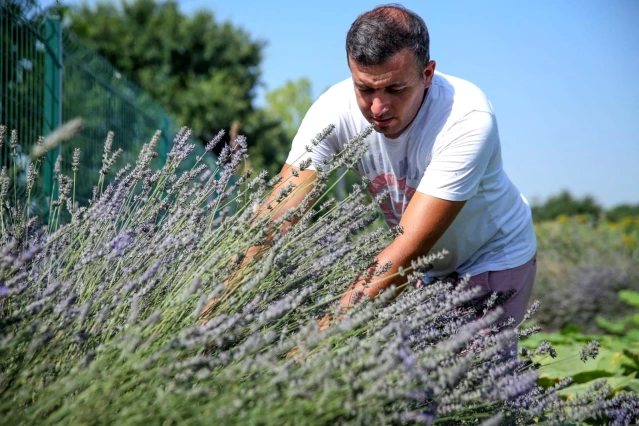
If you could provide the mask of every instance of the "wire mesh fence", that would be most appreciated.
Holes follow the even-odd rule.
[[[109,131],[114,131],[113,151],[122,148],[123,154],[118,164],[134,163],[142,145],[150,140],[157,130],[162,130],[162,137],[158,144],[159,156],[155,161],[162,165],[178,128],[175,123],[154,101],[151,97],[122,75],[103,57],[89,47],[64,27],[59,17],[48,14],[34,0],[1,0],[0,5],[0,122],[10,130],[17,130],[21,148],[15,161],[27,162],[27,154],[41,135],[45,136],[61,124],[76,117],[82,117],[84,124],[81,133],[48,157],[43,169],[42,185],[33,193],[31,209],[37,214],[46,214],[54,175],[53,168],[58,155],[62,156],[62,172],[70,175],[73,152],[76,147],[81,149],[81,167],[76,188],[76,200],[81,204],[86,204],[90,198],[100,169],[104,143]],[[10,147],[6,143],[0,151],[1,166],[8,166],[10,161]],[[196,154],[204,154],[203,147],[197,143]],[[215,158],[209,155],[206,159],[210,164]],[[25,176],[17,181],[27,184]]]

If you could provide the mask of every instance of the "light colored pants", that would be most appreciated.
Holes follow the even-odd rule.
[[[510,328],[514,328],[520,324],[527,310],[536,274],[537,267],[536,254],[532,259],[523,265],[518,267],[501,271],[490,271],[471,277],[469,285],[479,286],[483,290],[481,294],[488,294],[494,292],[506,292],[513,289],[517,292],[502,306],[505,312],[497,322],[503,321],[510,316],[514,317],[515,321]]]

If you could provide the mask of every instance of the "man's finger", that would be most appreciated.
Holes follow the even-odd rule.
[[[201,312],[200,315],[201,325],[205,325],[208,321],[206,317],[210,312],[215,304],[217,302],[218,298],[212,298],[207,304]]]
[[[298,352],[298,347],[296,346],[288,352],[286,356],[286,359],[288,359],[293,356]]]

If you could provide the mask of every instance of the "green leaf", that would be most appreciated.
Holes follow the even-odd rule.
[[[597,379],[614,376],[614,374],[608,371],[602,370],[589,370],[581,373],[578,373],[571,376],[573,379],[573,383],[577,383],[576,384],[589,382]]]
[[[625,388],[631,384],[635,378],[637,373],[633,373],[630,375],[611,378],[606,379],[608,383],[612,388],[613,392],[621,390]]]
[[[560,379],[548,377],[547,375],[542,375],[538,378],[537,383],[538,385],[546,389],[556,384],[559,380]]]
[[[607,331],[614,334],[621,334],[624,332],[626,325],[626,321],[624,320],[619,321],[615,322],[610,321],[600,316],[596,316],[596,322],[598,326]]]
[[[567,335],[580,334],[582,330],[583,327],[573,324],[569,324],[563,328],[560,332],[561,335]]]
[[[540,378],[544,378],[550,380],[558,380],[563,379],[569,376],[574,378],[576,377],[579,382],[586,381],[589,375],[602,377],[607,376],[615,376],[624,373],[623,361],[628,363],[632,361],[620,351],[614,351],[603,347],[599,349],[599,354],[595,360],[590,359],[585,363],[579,360],[580,344],[574,344],[572,345],[563,345],[555,347],[559,356],[555,359],[545,359],[541,361],[542,365],[539,370]]]
[[[633,324],[639,326],[639,314],[635,314],[629,317],[629,321]]]
[[[618,352],[623,352],[624,348],[625,349],[639,350],[639,339],[634,340],[634,341],[628,338],[628,334],[634,332],[630,330],[630,332],[623,336],[612,335],[608,335],[603,337],[599,339],[592,339],[599,341],[603,348]]]
[[[539,361],[542,365],[539,369],[540,377],[551,379],[561,379],[581,373],[587,370],[595,370],[596,361],[590,359],[585,363],[579,360],[579,354],[581,349],[581,345],[574,343],[570,345],[558,345],[554,346],[557,352],[557,358],[553,359],[549,357]]]
[[[639,307],[639,292],[627,290],[623,290],[618,293],[620,299],[625,302],[633,306],[638,307]]]
[[[633,362],[635,366],[639,368],[639,351],[632,350],[628,349],[623,349],[623,354]]]
[[[562,335],[558,333],[537,333],[523,339],[519,342],[521,346],[525,347],[529,349],[535,349],[543,340],[547,341],[554,346],[559,344],[572,343],[574,340],[574,335],[566,336]]]
[[[604,379],[611,388],[612,394],[616,391],[621,390],[632,384],[635,379],[636,372],[628,376],[619,376],[609,377]],[[574,385],[572,385],[557,392],[561,395],[568,396],[569,399],[578,395],[582,395],[588,391],[593,385],[594,381]]]
[[[610,373],[619,374],[623,372],[622,364],[624,361],[628,361],[627,357],[621,352],[603,349],[600,348],[599,354],[595,360],[595,364],[593,369],[610,372]]]

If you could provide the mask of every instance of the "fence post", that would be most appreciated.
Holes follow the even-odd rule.
[[[46,19],[45,28],[45,41],[47,48],[45,58],[45,75],[43,105],[43,122],[44,124],[43,135],[48,135],[60,125],[62,120],[62,32],[61,21],[59,17],[50,17]],[[60,152],[60,148],[49,152],[46,159],[43,164],[43,177],[44,193],[49,206],[52,198],[56,196],[53,185],[54,179],[54,166],[57,156]],[[47,210],[46,215],[48,219],[49,211]]]
[[[162,120],[162,129],[161,127],[162,135],[159,150],[159,155],[161,166],[165,166],[171,138],[170,132],[171,130],[171,122],[169,118],[165,116]]]

